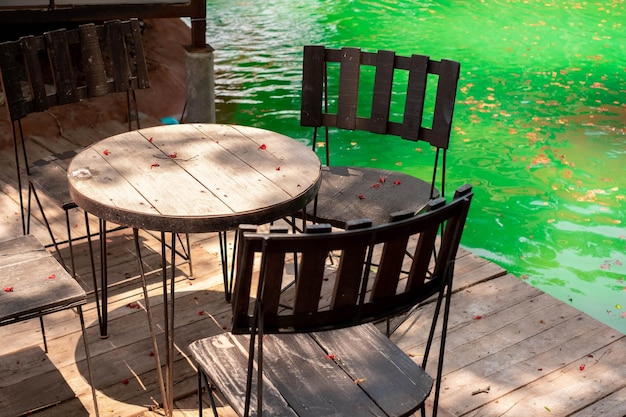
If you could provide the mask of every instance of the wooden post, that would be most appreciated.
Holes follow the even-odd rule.
[[[213,48],[207,44],[205,48],[199,48],[187,47],[185,56],[186,72],[187,113],[186,122],[193,123],[214,123],[215,121],[214,62]]]

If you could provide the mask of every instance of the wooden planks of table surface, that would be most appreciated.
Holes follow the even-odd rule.
[[[626,337],[571,307],[541,292],[489,262],[463,251],[458,262],[445,363],[440,416],[626,416]],[[115,282],[110,294],[110,339],[99,339],[93,295],[89,296],[85,312],[94,362],[101,415],[125,417],[137,416],[156,417],[160,412],[151,410],[159,396],[145,313],[141,306],[141,289],[138,280],[128,279],[138,272],[129,231],[119,231],[109,237],[110,278]],[[44,355],[37,321],[31,321],[0,328],[0,417],[14,416],[33,407],[57,404],[31,414],[38,417],[59,416],[88,416],[92,410],[79,324],[71,311],[53,314],[45,321],[50,354]],[[217,236],[213,234],[192,235],[195,280],[187,279],[183,265],[177,286],[176,359],[175,370],[176,416],[197,416],[196,378],[194,369],[186,355],[187,344],[193,340],[221,331],[229,324],[230,310],[223,298]],[[3,220],[0,224],[0,238],[20,235],[20,228],[12,162],[9,154],[4,152],[0,172],[4,184],[0,198],[3,209]],[[433,308],[430,304],[417,311],[396,331],[393,338],[406,353],[419,360],[424,329],[418,317]],[[148,235],[142,235],[148,267],[159,266],[158,242]],[[80,242],[76,246],[83,286],[90,288],[85,244]],[[159,315],[161,288],[159,278],[149,280],[151,300]],[[64,229],[63,213],[51,210],[61,237]],[[32,232],[46,242],[46,231],[37,221]],[[57,137],[51,146],[64,147],[65,139]],[[81,227],[82,217],[78,213],[73,219],[76,229]],[[231,416],[229,408],[220,407],[221,416]]]

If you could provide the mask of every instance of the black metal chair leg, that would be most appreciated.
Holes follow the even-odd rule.
[[[80,319],[86,357],[87,365],[88,369],[89,381],[91,388],[95,411],[96,417],[99,417],[99,412],[95,387],[94,382],[93,367],[92,367],[90,351],[89,350],[89,346],[87,338],[87,334],[83,315],[82,306],[77,306]]]
[[[76,280],[77,276],[75,262],[73,242],[72,243],[71,226],[69,212],[69,210],[64,210],[66,219],[67,237],[68,246],[70,254],[70,258],[71,272],[72,275]]]

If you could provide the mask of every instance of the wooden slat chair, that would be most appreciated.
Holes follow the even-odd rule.
[[[460,63],[449,60],[434,60],[422,55],[400,56],[391,51],[364,52],[357,48],[328,49],[323,46],[304,46],[301,110],[301,126],[314,127],[313,150],[318,146],[318,133],[323,127],[324,133],[326,167],[323,172],[321,187],[315,204],[308,208],[307,217],[321,223],[328,223],[342,229],[349,218],[369,218],[377,225],[387,221],[390,213],[406,210],[417,212],[432,198],[445,195],[445,164],[450,135],[460,67]],[[400,138],[415,142],[424,140],[435,148],[431,181],[425,181],[394,170],[332,165],[330,160],[331,146],[335,149],[340,148],[339,138],[330,140],[329,128],[354,131],[369,132],[380,138],[379,151],[382,155],[397,144],[393,139]],[[349,147],[351,141],[359,142],[358,136],[351,136],[340,146]],[[415,158],[423,156],[415,151]]]
[[[30,319],[39,318],[43,337],[44,349],[47,354],[48,349],[43,319],[45,315],[69,309],[76,309],[80,319],[89,377],[96,416],[99,415],[90,354],[83,314],[82,307],[86,302],[86,294],[76,280],[71,277],[66,270],[43,246],[33,235],[25,235],[15,239],[0,242],[0,326],[8,325]]]
[[[12,124],[23,233],[30,234],[31,198],[35,199],[54,247],[63,265],[75,275],[76,271],[74,258],[73,241],[87,237],[97,301],[98,299],[94,260],[88,214],[84,212],[86,236],[73,237],[69,211],[78,207],[69,194],[67,178],[67,166],[80,149],[50,155],[31,164],[26,141],[22,127],[22,120],[31,113],[42,112],[54,107],[113,94],[126,94],[128,129],[141,128],[135,90],[150,88],[146,58],[144,53],[140,24],[137,18],[126,21],[115,20],[106,22],[102,25],[88,24],[81,25],[76,29],[58,29],[39,36],[27,36],[15,41],[0,43],[0,72],[9,113]],[[61,255],[57,242],[37,192],[42,191],[64,210],[70,261],[69,267]],[[102,306],[98,305],[102,337],[107,335],[107,279],[105,269],[102,290]],[[23,161],[28,183],[28,196],[24,199],[22,189],[22,169],[19,161]],[[100,245],[106,241],[107,224],[100,219]],[[188,235],[181,255],[191,266]],[[102,255],[106,257],[106,250],[101,250]]]
[[[0,43],[0,72],[10,119],[12,123],[23,233],[30,234],[31,198],[35,199],[56,251],[65,266],[65,262],[60,255],[58,244],[39,198],[38,190],[44,191],[65,212],[67,235],[71,265],[70,270],[75,272],[75,268],[69,211],[77,207],[69,194],[66,168],[79,149],[52,155],[31,163],[21,121],[31,113],[42,112],[54,107],[115,93],[126,93],[128,109],[128,128],[131,129],[133,119],[139,129],[139,117],[134,90],[148,88],[150,84],[142,42],[139,21],[133,18],[128,21],[107,21],[104,25],[86,24],[72,30],[58,29],[39,36],[27,36],[15,41]],[[28,196],[24,199],[22,189],[22,169],[19,161],[23,161],[28,183]],[[90,236],[88,219],[85,212],[87,236]]]
[[[437,409],[455,258],[472,196],[471,187],[466,186],[457,190],[454,200],[448,204],[441,198],[430,201],[426,213],[415,216],[411,211],[395,214],[392,223],[331,233],[329,225],[313,225],[317,229],[326,227],[326,232],[311,234],[267,234],[243,233],[238,251],[237,275],[233,297],[233,322],[232,331],[196,341],[190,345],[190,353],[198,365],[200,394],[203,379],[213,405],[209,379],[239,416],[407,416],[420,409],[425,413],[424,403],[433,388],[433,378],[425,372],[430,349],[435,336],[439,313],[443,308],[443,318],[440,327],[440,347],[435,386],[433,416]],[[371,323],[406,311],[434,295],[436,305],[421,366],[414,362]],[[293,292],[282,292],[282,280],[292,280],[293,265],[287,262],[295,251],[298,255],[298,275]],[[341,253],[340,262],[332,274],[325,259],[329,251]],[[434,244],[440,249],[435,260],[431,254]],[[443,226],[442,237],[437,239],[438,230]]]

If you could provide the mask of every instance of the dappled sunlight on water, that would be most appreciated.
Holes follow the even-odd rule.
[[[215,49],[217,108],[219,121],[270,128],[310,144],[311,131],[299,127],[299,116],[302,45],[321,43],[331,47],[358,46],[368,50],[391,49],[400,54],[417,53],[461,61],[461,75],[448,166],[448,190],[468,181],[475,186],[476,196],[463,242],[472,252],[498,263],[517,276],[626,333],[626,176],[626,29],[623,25],[626,7],[623,2],[527,1],[431,1],[387,0],[373,1],[269,0],[261,4],[247,0],[213,0],[208,3],[208,41]],[[427,178],[433,152],[425,145],[408,142],[381,145],[381,138],[345,134],[331,152],[332,163],[379,166]]]

